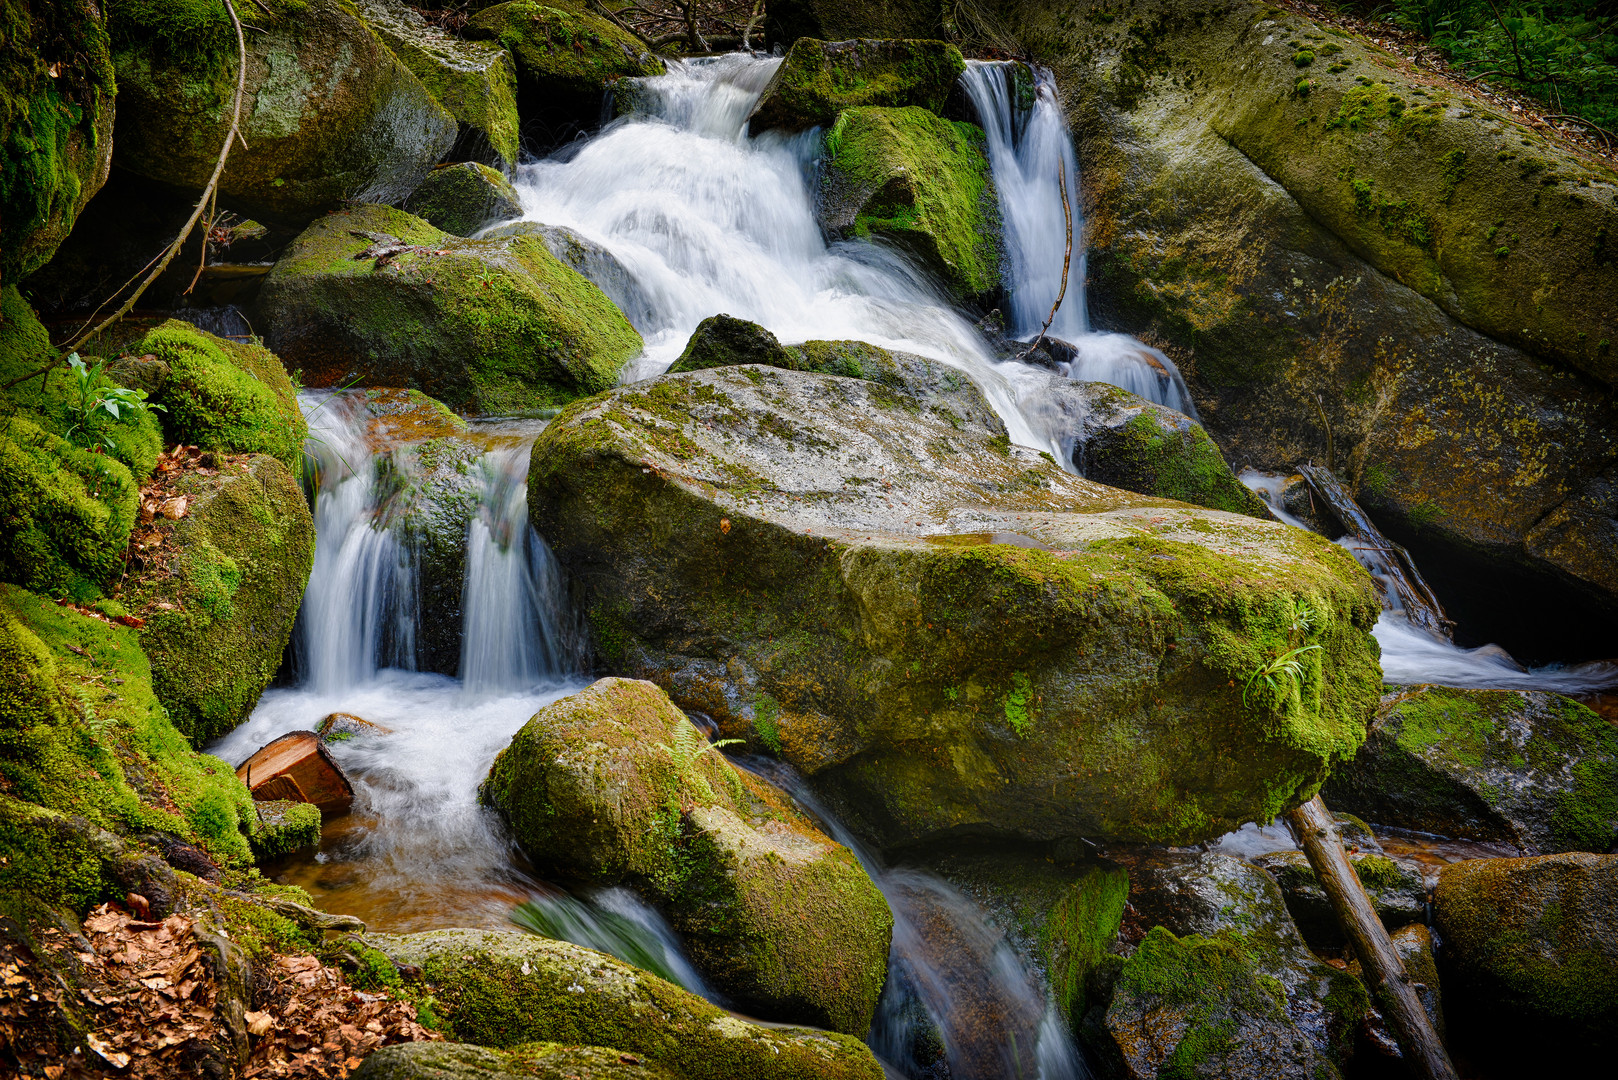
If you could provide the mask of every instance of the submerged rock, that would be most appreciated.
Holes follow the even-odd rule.
[[[754,133],[777,127],[793,129],[831,125],[843,109],[862,106],[917,107],[941,114],[958,77],[966,68],[958,47],[939,40],[881,40],[865,38],[845,41],[826,41],[805,37],[796,40],[755,106],[749,121]]]
[[[453,238],[408,213],[381,206],[361,206],[320,219],[302,234],[267,278],[260,300],[275,348],[317,385],[344,384],[357,376],[362,384],[418,388],[455,407],[482,411],[519,410],[560,403],[610,388],[623,364],[641,350],[641,338],[599,289],[557,259],[532,235],[472,240]]]
[[[1110,959],[1110,996],[1091,1012],[1080,1031],[1086,1042],[1132,1077],[1153,1077],[1177,1064],[1186,1071],[1211,1059],[1219,1062],[1205,1074],[1251,1078],[1336,1076],[1352,1055],[1358,1027],[1371,1013],[1371,1003],[1359,979],[1316,960],[1297,931],[1275,881],[1261,869],[1238,859],[1210,853],[1199,855],[1156,855],[1130,861],[1130,901],[1140,925],[1151,927],[1128,959]]]
[[[427,22],[419,13],[401,0],[360,0],[359,8],[366,22],[457,121],[458,136],[447,156],[452,160],[478,161],[508,170],[517,165],[520,147],[515,68],[512,59],[498,43],[466,40]]]
[[[1444,943],[1447,994],[1464,993],[1471,1009],[1557,1027],[1536,1029],[1538,1034],[1569,1031],[1586,1040],[1592,1037],[1609,1042],[1618,1036],[1618,856],[1570,853],[1520,859],[1485,859],[1452,863],[1441,871],[1435,895],[1435,923]]]
[[[538,867],[599,884],[632,883],[655,898],[681,933],[695,962],[725,995],[768,1018],[809,1023],[862,1037],[868,1028],[885,978],[892,919],[884,900],[849,850],[828,839],[768,785],[731,767],[655,685],[620,679],[606,679],[542,709],[497,757],[481,795],[504,815],[517,841]]]
[[[963,300],[993,293],[1001,284],[999,211],[981,129],[971,124],[945,120],[920,107],[901,108],[846,108],[825,136],[820,214],[823,226],[838,236],[879,237],[901,248]]]
[[[830,1032],[786,1027],[761,1027],[738,1020],[693,994],[608,956],[578,946],[513,931],[442,930],[408,935],[370,935],[367,941],[399,964],[419,967],[436,1000],[436,1010],[455,1039],[488,1047],[513,1048],[538,1041],[580,1046],[607,1046],[639,1057],[685,1080],[730,1080],[744,1076],[772,1080],[881,1080],[883,1072],[868,1049],[855,1038]]]
[[[616,1049],[593,1046],[565,1046],[547,1042],[508,1051],[496,1051],[471,1045],[439,1042],[415,1042],[383,1048],[369,1055],[352,1075],[353,1080],[681,1080],[681,1075]]]
[[[604,664],[667,685],[678,703],[713,715],[727,734],[765,737],[823,790],[839,795],[865,832],[886,844],[964,829],[1043,838],[1074,834],[1166,841],[1202,840],[1275,813],[1313,791],[1330,765],[1357,750],[1380,683],[1368,629],[1378,610],[1368,578],[1345,551],[1300,530],[1124,493],[1065,474],[1049,457],[1011,445],[1001,429],[870,381],[744,365],[676,375],[620,389],[562,412],[536,441],[528,480],[531,518],[572,576]],[[942,365],[930,365],[938,381],[992,417],[972,383]],[[1301,680],[1263,682],[1256,673],[1288,653],[1301,664]]]
[[[184,516],[171,524],[159,515],[145,531],[142,561],[123,585],[123,602],[145,619],[140,641],[153,662],[153,685],[175,725],[199,746],[224,734],[245,720],[279,669],[312,566],[316,534],[309,506],[294,475],[275,458],[259,454],[220,461],[217,468],[188,470],[168,490],[168,497],[186,500]]]
[[[1282,892],[1289,912],[1305,940],[1314,948],[1340,947],[1345,943],[1341,925],[1306,855],[1301,851],[1283,851],[1259,856],[1252,861],[1274,877]],[[1356,851],[1349,854],[1348,859],[1383,925],[1390,931],[1424,920],[1426,914],[1427,889],[1422,873],[1397,862],[1379,851]]]
[[[470,18],[463,32],[473,40],[493,40],[510,50],[517,71],[519,104],[524,123],[534,125],[542,134],[527,136],[541,151],[600,125],[603,96],[610,83],[618,78],[663,74],[664,62],[647,51],[645,44],[610,21],[571,3],[549,6],[529,0],[516,0],[484,8]]]
[[[72,229],[84,207],[106,181],[113,153],[114,81],[102,9],[91,0],[21,0],[8,7],[6,37],[8,60],[0,77],[0,99],[6,103],[0,122],[0,190],[4,192],[5,213],[0,225],[0,285],[11,286],[45,264]]]
[[[334,712],[323,718],[316,726],[315,730],[322,742],[327,744],[346,741],[355,738],[365,738],[393,733],[391,729],[348,713]]]
[[[1075,468],[1088,479],[1143,494],[1155,495],[1268,520],[1271,516],[1258,496],[1238,480],[1201,424],[1183,414],[1110,384],[1053,378],[1036,405],[1069,452]]]
[[[1324,795],[1332,804],[1381,824],[1462,839],[1508,842],[1531,854],[1578,850],[1607,853],[1618,843],[1618,730],[1591,709],[1557,694],[1529,691],[1474,690],[1427,686],[1397,690],[1386,698],[1357,757],[1333,771]]]
[[[233,148],[220,184],[220,197],[265,218],[297,225],[348,200],[386,203],[402,199],[456,142],[456,120],[343,0],[271,0],[250,15],[256,31],[246,33],[247,75],[241,114],[244,143]],[[113,6],[111,30],[118,85],[117,163],[132,172],[198,191],[210,178],[230,124],[238,64],[235,34],[224,7],[187,5],[176,0]]]
[[[507,179],[502,174],[486,165],[474,161],[436,167],[405,202],[404,209],[447,233],[468,238],[491,223],[520,216],[523,212],[520,197]]]

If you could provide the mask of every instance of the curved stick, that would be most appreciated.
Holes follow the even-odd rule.
[[[1028,347],[1017,359],[1022,362],[1039,346],[1053,321],[1063,301],[1068,282],[1073,240],[1073,228],[1072,213],[1065,182],[1065,162],[1059,159],[1059,187],[1064,214],[1066,229],[1066,242],[1060,289],[1050,312],[1039,334]]]

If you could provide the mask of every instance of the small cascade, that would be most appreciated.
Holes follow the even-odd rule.
[[[1348,530],[1336,543],[1353,553],[1375,580],[1384,608],[1372,632],[1381,648],[1381,665],[1385,683],[1403,685],[1429,683],[1463,688],[1540,690],[1569,694],[1587,694],[1618,686],[1618,663],[1607,661],[1525,668],[1500,646],[1491,644],[1469,649],[1454,645],[1444,627],[1441,607],[1406,550],[1387,541],[1328,472],[1306,465],[1304,475],[1337,517]],[[1276,518],[1286,524],[1308,530],[1308,525],[1282,507],[1282,495],[1287,485],[1287,477],[1247,469],[1237,477],[1264,500]]]
[[[662,915],[631,890],[619,887],[590,892],[587,901],[562,892],[544,891],[518,907],[511,915],[511,922],[534,933],[607,953],[674,983],[719,1005],[725,1001],[706,981],[687,958],[677,936]]]
[[[767,758],[732,759],[788,794],[833,838],[853,852],[888,902],[894,921],[888,978],[867,1043],[890,1070],[913,1080],[943,1075],[953,1080],[1000,1080],[1009,1076],[1032,1080],[1078,1080],[1089,1075],[1083,1057],[1034,970],[1025,962],[977,904],[939,876],[912,868],[888,868],[824,806],[791,767]],[[941,1061],[948,1072],[936,1071]]]
[[[1012,337],[1029,342],[1039,334],[1060,291],[1067,231],[1058,176],[1065,176],[1073,219],[1073,250],[1066,292],[1047,333],[1072,347],[1067,374],[1075,380],[1110,383],[1195,418],[1195,408],[1176,366],[1164,353],[1124,334],[1090,330],[1085,295],[1085,246],[1079,196],[1079,170],[1052,74],[1019,62],[970,61],[961,81],[986,131],[989,160],[999,199],[1004,236],[1008,329]]]

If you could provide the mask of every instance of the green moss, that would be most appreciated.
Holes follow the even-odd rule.
[[[318,933],[311,933],[296,923],[263,905],[236,894],[225,892],[215,895],[215,902],[229,930],[231,940],[256,960],[271,958],[273,954],[299,955],[313,952],[318,944]]]
[[[778,126],[798,128],[831,125],[843,110],[859,107],[917,107],[942,115],[952,88],[966,66],[958,47],[941,41],[865,39],[830,43],[805,36],[795,41],[761,99],[751,123],[755,131]]]
[[[991,292],[1000,282],[997,205],[993,195],[982,130],[973,125],[943,120],[922,108],[861,108],[844,109],[825,138],[825,183],[829,198],[842,209],[832,212],[833,220],[859,237],[880,236],[901,245],[942,274],[959,295],[972,296]]]
[[[778,721],[780,712],[779,703],[768,694],[759,694],[754,703],[754,730],[762,744],[777,756],[781,753],[780,729]]]
[[[1090,869],[1080,881],[1069,887],[1050,909],[1040,938],[1049,974],[1051,991],[1065,1020],[1075,1027],[1092,1005],[1094,994],[1093,980],[1118,933],[1128,900],[1129,878],[1121,868],[1094,868]]]
[[[521,198],[503,175],[486,165],[474,162],[462,162],[436,168],[411,195],[405,206],[408,211],[449,234],[468,237],[496,220],[522,216]]]
[[[267,862],[299,850],[318,847],[321,836],[321,814],[318,808],[308,803],[280,801],[255,802],[256,820],[249,840],[256,862]]]
[[[554,93],[599,94],[612,79],[663,74],[664,62],[648,53],[643,43],[600,16],[565,3],[553,7],[526,0],[515,0],[480,10],[467,24],[467,36],[496,40],[513,54],[520,78]]]
[[[1029,706],[1032,692],[1032,686],[1026,674],[1019,672],[1013,672],[1011,678],[1012,687],[1003,700],[1003,706],[1006,722],[1019,736],[1026,737],[1029,733],[1032,723]]]
[[[1103,483],[1139,492],[1264,519],[1269,515],[1252,491],[1237,479],[1204,428],[1169,411],[1146,408],[1119,428],[1085,448],[1086,475]]]

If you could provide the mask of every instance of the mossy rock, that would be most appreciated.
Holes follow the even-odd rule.
[[[298,225],[347,201],[392,202],[403,199],[454,144],[457,121],[361,19],[347,0],[273,0],[250,14],[257,31],[246,33],[247,79],[241,110],[244,144],[232,148],[220,185],[221,198],[263,219]],[[132,172],[196,191],[208,182],[230,125],[238,65],[236,40],[228,14],[220,0],[137,0],[113,6],[110,25],[118,85],[117,163]]]
[[[4,222],[0,222],[0,285],[12,286],[47,262],[72,228],[80,212],[106,180],[112,157],[114,77],[103,13],[93,0],[8,0],[4,6],[5,40],[0,50],[0,204],[5,206]]]
[[[669,373],[675,373],[742,364],[763,364],[795,370],[794,359],[771,332],[760,325],[725,314],[719,314],[703,320],[693,332],[682,354],[668,369]]]
[[[509,52],[515,63],[521,112],[524,122],[545,133],[533,141],[540,151],[599,125],[604,94],[610,84],[619,78],[663,74],[664,61],[648,52],[643,43],[608,20],[577,5],[565,2],[550,6],[527,0],[515,0],[485,8],[470,18],[463,32],[470,39],[494,41]]]
[[[145,620],[140,639],[152,663],[154,689],[177,727],[200,746],[223,735],[245,720],[279,669],[313,561],[315,538],[313,521],[300,484],[283,464],[265,454],[222,461],[213,476],[196,469],[172,484],[170,490],[189,499],[186,515],[174,524],[155,524],[157,555],[123,584],[121,600]]]
[[[1465,839],[1507,842],[1533,854],[1567,851],[1609,852],[1618,841],[1618,730],[1588,707],[1554,693],[1423,686],[1395,691],[1386,699],[1359,754],[1334,772],[1325,792],[1331,804],[1385,825]]]
[[[265,453],[275,458],[296,477],[302,476],[303,444],[308,431],[292,382],[279,358],[257,342],[237,342],[215,336],[181,320],[169,320],[151,331],[128,349],[138,357],[150,356],[168,368],[153,375],[159,387],[152,396],[167,409],[163,416],[164,431],[172,441],[228,453]]]
[[[1353,1057],[1358,1029],[1372,1009],[1361,981],[1315,958],[1294,923],[1275,880],[1263,870],[1239,859],[1213,853],[1195,855],[1148,852],[1124,859],[1130,875],[1130,900],[1138,925],[1153,927],[1126,961],[1110,960],[1092,981],[1092,1007],[1080,1027],[1081,1038],[1104,1059],[1127,1064],[1129,1075],[1153,1075],[1145,1062],[1164,1069],[1177,1062],[1183,1075],[1334,1077]],[[1261,1067],[1266,1045],[1277,1054],[1272,1072]],[[1194,1067],[1210,1057],[1222,1063],[1205,1072]]]
[[[255,860],[260,863],[272,861],[300,850],[313,850],[320,844],[322,819],[320,809],[309,803],[276,800],[254,802],[257,818],[250,841]]]
[[[416,1042],[385,1047],[370,1054],[352,1075],[355,1080],[681,1080],[675,1073],[612,1048],[535,1043],[500,1052],[466,1044],[435,1042]]]
[[[1085,477],[1111,486],[1268,520],[1272,517],[1261,499],[1238,479],[1202,425],[1184,414],[1108,384],[1052,378],[1045,393],[1036,397],[1036,406],[1049,416],[1054,433],[1069,450],[1074,467]]]
[[[490,229],[485,238],[528,235],[536,236],[555,257],[596,285],[635,327],[645,328],[659,325],[660,316],[633,273],[606,247],[566,227],[544,225],[533,222],[517,222]]]
[[[1,828],[9,834],[0,847],[19,853],[0,867],[0,888],[21,887],[81,910],[107,896],[112,884],[98,867],[108,845],[94,841],[95,828],[119,835],[165,833],[201,847],[218,863],[246,868],[252,861],[248,838],[258,823],[252,798],[226,762],[196,752],[172,723],[153,689],[152,670],[135,629],[67,609],[12,585],[0,586],[0,728],[0,769],[8,799],[20,801]],[[83,820],[70,830],[79,840],[51,840],[61,831],[47,825],[52,815]]]
[[[1073,834],[1175,843],[1211,838],[1313,795],[1330,767],[1358,750],[1381,680],[1369,630],[1379,610],[1368,578],[1345,551],[1299,529],[1126,493],[1084,480],[940,400],[900,392],[880,382],[745,365],[661,377],[570,406],[535,441],[529,477],[530,518],[570,573],[604,666],[666,686],[677,703],[713,715],[729,736],[758,738],[847,804],[856,826],[885,845],[973,827],[1040,840]],[[1244,688],[1259,669],[1289,653],[1303,665],[1299,681]],[[932,363],[936,379],[992,418],[982,394],[955,371]],[[1317,615],[1306,649],[1295,618],[1305,607]]]
[[[1447,1039],[1446,1025],[1442,1002],[1442,981],[1435,954],[1435,945],[1432,931],[1423,923],[1411,923],[1390,933],[1390,941],[1404,968],[1428,1017],[1440,1039]],[[1363,967],[1357,959],[1351,959],[1348,966],[1349,973],[1363,980]]]
[[[409,935],[370,935],[367,941],[398,963],[418,966],[436,1001],[435,1010],[454,1039],[501,1050],[539,1041],[586,1046],[608,1046],[637,1056],[686,1080],[729,1080],[743,1076],[774,1080],[879,1080],[884,1074],[869,1050],[855,1038],[830,1032],[748,1024],[672,984],[608,956],[574,945],[514,931],[443,930]]]
[[[350,384],[416,388],[457,409],[485,412],[516,411],[563,403],[610,388],[623,365],[642,350],[641,338],[600,290],[554,257],[539,239],[529,235],[473,240],[453,238],[412,215],[383,206],[361,206],[318,220],[303,233],[268,276],[260,299],[274,347],[314,385]]]
[[[1435,923],[1444,943],[1446,988],[1452,999],[1463,992],[1470,1007],[1493,1017],[1510,1016],[1536,1024],[1536,1036],[1572,1034],[1587,1046],[1591,1037],[1608,1046],[1618,1037],[1618,855],[1567,853],[1529,858],[1472,860],[1449,864],[1441,870],[1435,896]]]
[[[1013,0],[999,11],[1035,60],[1054,68],[1084,171],[1088,303],[1096,326],[1146,336],[1179,362],[1210,433],[1231,461],[1280,472],[1312,460],[1338,469],[1389,537],[1409,546],[1470,636],[1544,659],[1602,658],[1618,647],[1618,556],[1609,527],[1618,506],[1611,447],[1618,441],[1618,405],[1603,373],[1618,361],[1617,261],[1605,255],[1618,231],[1618,180],[1608,163],[1566,146],[1490,103],[1435,85],[1392,51],[1266,4],[1141,0],[1126,19],[1096,0],[1061,7],[1041,0]],[[1298,92],[1293,42],[1333,40],[1343,51],[1309,69],[1310,93]]]
[[[794,41],[784,60],[760,96],[749,120],[754,133],[777,127],[793,129],[831,125],[845,108],[869,106],[921,108],[940,115],[966,65],[958,47],[940,40],[863,40],[828,41],[805,37]]]
[[[868,1030],[886,974],[892,919],[886,903],[850,851],[825,837],[772,788],[731,766],[654,684],[606,678],[539,711],[495,760],[481,798],[501,811],[519,844],[539,868],[599,884],[632,883],[655,899],[681,933],[694,961],[722,992],[748,1011],[775,1020],[813,1024],[860,1037]]]
[[[398,0],[363,0],[357,5],[365,21],[456,120],[459,134],[448,155],[451,159],[477,161],[508,171],[517,165],[520,149],[520,118],[518,112],[515,68],[509,54],[495,43],[465,40],[425,21],[417,11]]]
[[[1306,855],[1300,851],[1282,851],[1259,856],[1252,861],[1274,877],[1283,894],[1288,910],[1302,935],[1313,949],[1339,949],[1345,944],[1340,923]],[[1394,860],[1379,849],[1349,852],[1348,859],[1384,927],[1391,932],[1409,924],[1420,922],[1426,918],[1427,887],[1421,872]]]
[[[493,222],[521,216],[523,212],[520,197],[507,179],[492,167],[474,162],[463,162],[436,168],[408,198],[403,208],[439,229],[457,236],[468,237]]]
[[[900,248],[943,281],[959,299],[985,297],[1001,286],[999,208],[980,127],[942,119],[918,105],[904,108],[864,107],[843,109],[825,137],[820,213],[822,224],[836,235],[880,238]]]

